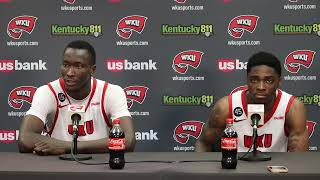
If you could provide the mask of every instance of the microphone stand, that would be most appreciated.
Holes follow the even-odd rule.
[[[79,120],[75,119],[77,120],[73,120],[73,139],[72,143],[71,154],[64,154],[59,156],[59,159],[63,160],[74,161],[82,161],[92,159],[92,156],[84,154],[78,154],[77,151],[77,147],[78,129],[78,124]]]
[[[240,160],[249,161],[267,161],[271,160],[271,156],[264,154],[261,151],[257,150],[257,139],[258,135],[257,130],[257,122],[258,121],[254,120],[253,133],[253,148],[252,152],[250,152],[240,159]]]

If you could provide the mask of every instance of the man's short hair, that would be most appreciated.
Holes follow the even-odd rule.
[[[88,50],[89,54],[90,52],[91,58],[91,65],[95,65],[96,63],[96,54],[94,49],[92,45],[89,43],[85,41],[81,40],[77,40],[70,42],[66,47],[64,50],[64,54],[67,48],[81,49],[85,49]]]
[[[266,52],[258,52],[250,57],[247,64],[247,74],[249,74],[252,68],[256,66],[263,65],[269,66],[270,67],[274,69],[279,76],[280,78],[281,76],[281,65],[279,59],[274,55],[270,53]]]

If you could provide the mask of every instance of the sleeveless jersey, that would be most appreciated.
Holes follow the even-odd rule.
[[[285,92],[278,89],[276,99],[274,104],[269,114],[265,116],[263,125],[258,127],[257,131],[258,135],[257,142],[257,150],[264,152],[286,152],[288,142],[287,133],[285,130],[285,124],[286,114],[290,109],[290,107],[295,97]],[[253,138],[252,137],[253,129],[251,125],[251,120],[247,116],[247,110],[246,93],[247,89],[241,90],[229,95],[229,109],[230,117],[234,118],[234,122],[233,126],[238,134],[239,143],[238,141],[238,152],[246,152],[250,147],[252,143]]]
[[[108,86],[108,83],[103,81],[92,78],[91,83],[91,91],[88,97],[82,100],[76,100],[67,95],[66,91],[64,87],[64,82],[61,78],[52,82],[48,83],[48,87],[54,95],[56,100],[56,111],[53,118],[53,121],[47,121],[46,126],[46,130],[49,135],[54,138],[66,141],[72,141],[73,128],[72,127],[72,121],[69,119],[67,119],[67,110],[69,104],[85,105],[84,124],[79,126],[78,140],[80,141],[95,140],[107,137],[109,132],[110,123],[104,107],[104,101],[106,90]]]

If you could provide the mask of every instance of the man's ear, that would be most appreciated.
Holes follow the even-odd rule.
[[[282,77],[279,77],[279,87],[277,88],[281,89],[283,80]]]
[[[91,75],[93,75],[95,73],[96,69],[96,65],[92,65],[91,68]]]

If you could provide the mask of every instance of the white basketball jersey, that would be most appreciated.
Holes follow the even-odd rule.
[[[72,121],[69,119],[67,119],[67,111],[68,105],[72,104],[83,105],[86,107],[84,117],[84,124],[79,126],[79,135],[78,140],[80,141],[95,140],[107,137],[110,125],[108,117],[104,110],[104,99],[108,83],[103,81],[92,78],[91,83],[91,91],[89,95],[85,99],[81,100],[76,100],[67,95],[64,86],[64,82],[61,78],[48,84],[48,86],[54,95],[56,100],[57,104],[56,112],[53,118],[53,121],[47,121],[46,128],[49,135],[54,138],[66,141],[72,141],[73,128],[72,127]]]
[[[277,96],[274,104],[270,113],[266,115],[264,121],[264,125],[258,127],[257,150],[264,152],[287,152],[287,147],[288,141],[287,134],[285,131],[285,124],[286,114],[289,110],[292,103],[295,97],[279,89],[277,91]],[[238,143],[238,152],[246,152],[250,147],[252,143],[252,137],[253,129],[251,125],[251,120],[247,118],[247,113],[246,90],[242,90],[236,92],[229,96],[229,110],[234,120],[234,127],[238,135],[239,142]]]

